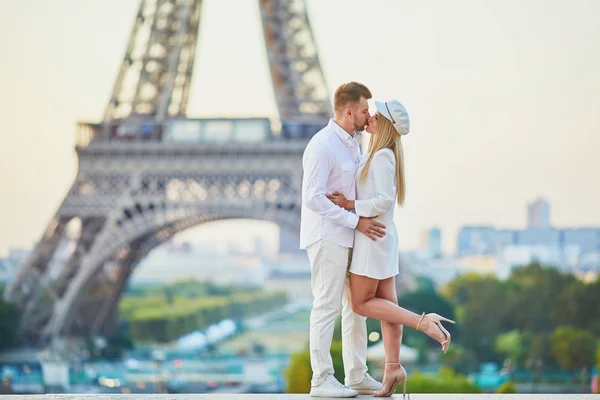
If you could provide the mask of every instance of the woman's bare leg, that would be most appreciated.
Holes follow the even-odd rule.
[[[381,321],[383,341],[386,355],[385,360],[386,364],[400,364],[400,357],[399,359],[402,337],[403,329],[402,325],[385,321]],[[380,281],[376,293],[376,297],[389,301],[397,305],[397,299],[395,287],[394,277]]]
[[[385,394],[390,392],[396,380],[394,372],[400,369],[400,353],[403,330],[403,326],[399,324],[381,321],[383,341],[385,350],[385,358],[384,375],[382,383],[383,385],[380,394]],[[395,278],[393,277],[380,281],[376,293],[376,297],[386,300],[397,305],[397,297],[395,287]]]
[[[353,311],[360,315],[387,322],[411,327],[416,329],[418,323],[421,316],[403,308],[388,300],[376,297],[377,287],[379,281],[375,279],[350,273],[350,290],[352,294],[351,299]],[[418,329],[440,343],[444,342],[446,338],[445,334],[440,330],[438,326],[427,318],[423,318]]]

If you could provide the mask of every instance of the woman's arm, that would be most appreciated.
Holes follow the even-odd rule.
[[[355,201],[353,200],[347,200],[343,194],[339,192],[335,192],[327,195],[327,198],[336,205],[347,210],[354,210],[355,205]]]

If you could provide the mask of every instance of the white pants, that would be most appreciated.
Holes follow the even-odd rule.
[[[367,340],[366,317],[353,313],[349,299],[349,285],[347,274],[351,254],[350,249],[324,240],[320,240],[306,248],[311,266],[311,287],[314,298],[310,319],[310,357],[313,374],[311,382],[313,386],[321,384],[326,377],[334,372],[330,351],[336,319],[342,313],[342,352],[346,385],[352,385],[360,382],[367,371],[366,361],[367,349]]]

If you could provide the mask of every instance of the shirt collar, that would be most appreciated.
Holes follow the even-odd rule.
[[[356,133],[356,131],[354,137],[352,136],[342,128],[332,119],[330,119],[329,124],[329,126],[338,136],[345,144],[351,144],[355,141]]]

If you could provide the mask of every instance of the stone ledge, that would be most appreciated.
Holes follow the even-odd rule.
[[[0,395],[0,400],[37,400],[41,399],[48,400],[310,400],[315,399],[306,394],[46,394],[44,395]],[[527,400],[600,400],[600,395],[588,394],[414,394],[406,396],[406,400]],[[372,399],[372,396],[359,396],[355,399]],[[402,399],[402,395],[396,395],[392,399]]]

